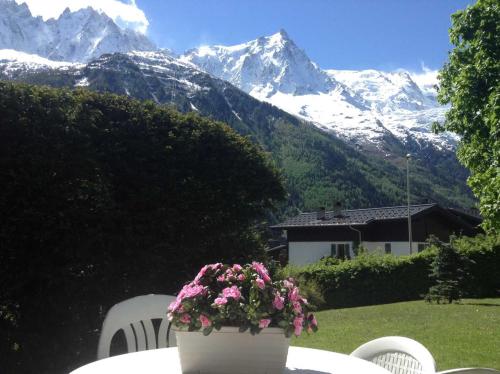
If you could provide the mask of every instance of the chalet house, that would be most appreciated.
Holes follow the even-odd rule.
[[[326,211],[322,208],[319,212],[302,213],[270,228],[284,231],[288,244],[288,260],[290,264],[301,265],[315,262],[326,256],[330,256],[338,258],[352,258],[359,244],[370,251],[378,250],[384,253],[391,253],[395,255],[410,255],[408,228],[408,206],[400,206],[350,210],[342,210],[338,204],[334,211]],[[412,253],[416,253],[424,249],[426,245],[425,241],[431,234],[437,236],[440,240],[447,241],[451,234],[473,236],[479,232],[480,218],[457,210],[443,207],[437,204],[410,205],[410,211],[412,231]]]

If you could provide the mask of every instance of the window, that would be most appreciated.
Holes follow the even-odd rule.
[[[387,254],[391,254],[392,252],[391,243],[385,243],[385,253]]]
[[[337,244],[331,244],[331,257],[336,258],[337,258]]]
[[[350,243],[335,243],[331,244],[331,257],[341,259],[350,259]]]
[[[428,244],[426,243],[418,243],[418,247],[417,245],[418,252],[421,252],[428,247]]]

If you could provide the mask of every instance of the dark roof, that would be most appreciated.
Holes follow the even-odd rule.
[[[361,225],[365,225],[375,221],[385,220],[406,219],[408,212],[408,206],[395,206],[391,207],[385,207],[350,210],[343,210],[337,215],[332,211],[325,211],[325,219],[318,219],[318,212],[301,213],[297,216],[288,219],[284,222],[277,225],[272,226],[272,228],[281,228],[283,229],[297,227],[313,227],[336,226]],[[437,204],[432,204],[410,205],[410,213],[412,217],[431,210],[437,209],[444,210],[447,214],[451,213],[449,210],[442,208]]]

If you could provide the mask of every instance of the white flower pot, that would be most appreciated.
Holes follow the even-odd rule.
[[[222,374],[236,373],[249,374],[281,374],[285,367],[290,339],[285,337],[283,329],[277,328],[266,328],[256,335],[252,335],[248,332],[240,333],[237,327],[224,327],[219,331],[213,330],[210,335],[204,336],[201,331],[194,332],[176,331],[176,336],[181,365],[183,373]]]

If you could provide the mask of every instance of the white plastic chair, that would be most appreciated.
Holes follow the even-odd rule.
[[[175,334],[169,331],[169,322],[167,318],[167,309],[170,303],[175,300],[175,296],[165,295],[155,295],[151,294],[132,298],[119,303],[113,306],[108,312],[104,321],[98,345],[98,349],[97,356],[98,360],[109,357],[112,338],[120,329],[124,331],[128,352],[132,352],[160,348],[171,347],[176,345]],[[162,319],[157,338],[152,319]]]
[[[494,373],[500,374],[500,371],[494,369],[488,368],[459,368],[455,369],[452,369],[438,372],[437,374],[496,374]]]
[[[370,361],[386,369],[394,374],[432,374],[436,372],[435,360],[429,351],[420,343],[409,338],[396,336],[384,337],[370,341],[362,345],[352,352],[350,355],[356,357]]]

